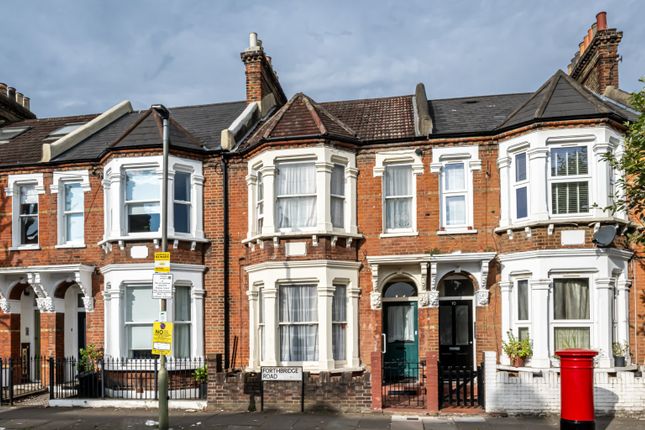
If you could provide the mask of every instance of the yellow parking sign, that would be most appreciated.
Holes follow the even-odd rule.
[[[170,252],[155,252],[154,257],[154,273],[170,273]]]
[[[171,355],[173,336],[173,323],[167,322],[153,322],[153,333],[152,354],[157,355]]]

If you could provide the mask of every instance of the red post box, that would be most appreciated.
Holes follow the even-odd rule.
[[[556,355],[560,358],[561,382],[561,430],[572,429],[580,430],[595,429],[594,397],[593,382],[593,358],[597,355],[596,351],[580,349],[557,350]]]

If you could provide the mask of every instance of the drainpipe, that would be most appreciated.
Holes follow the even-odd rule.
[[[227,152],[222,152],[221,166],[222,170],[223,206],[223,218],[222,222],[223,236],[223,276],[224,312],[224,368],[228,369],[231,363],[230,356],[230,329],[229,302],[229,215],[228,192],[228,167]]]

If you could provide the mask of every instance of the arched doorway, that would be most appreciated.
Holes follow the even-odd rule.
[[[440,364],[448,366],[473,366],[474,344],[473,304],[474,286],[473,279],[463,274],[452,273],[444,277],[439,284],[439,322]]]
[[[418,372],[416,368],[418,361],[418,331],[417,290],[414,284],[406,280],[397,280],[387,284],[383,290],[383,332],[384,362],[391,371],[387,373],[389,379],[418,377]]]
[[[55,289],[55,297],[64,300],[64,355],[67,357],[79,358],[79,350],[86,347],[86,314],[82,298],[83,296],[81,289],[76,283],[70,282],[63,282]]]

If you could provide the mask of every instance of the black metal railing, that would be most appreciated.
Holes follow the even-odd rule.
[[[440,407],[468,407],[483,406],[483,402],[484,398],[483,393],[483,368],[481,366],[474,370],[471,366],[449,366],[439,364],[439,391]]]
[[[157,400],[157,379],[159,367],[159,359],[139,359],[106,357],[90,365],[81,367],[75,357],[56,358],[52,357],[10,357],[0,359],[0,404],[13,405],[14,401],[25,396],[48,392],[51,399],[79,398],[88,399],[108,398]],[[205,369],[205,360],[201,358],[168,358],[167,363],[169,378],[169,398],[190,400],[205,399],[207,392],[207,381],[198,379],[196,369]],[[206,372],[198,372],[203,378]]]
[[[416,362],[394,361],[396,362],[384,362],[382,370],[382,391],[383,407],[406,408],[424,408],[427,393],[426,384],[426,361]]]
[[[13,405],[14,401],[23,397],[41,392],[45,392],[47,388],[47,358],[43,357],[37,357],[21,356],[19,357],[0,358],[0,404],[8,404]]]

